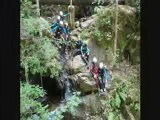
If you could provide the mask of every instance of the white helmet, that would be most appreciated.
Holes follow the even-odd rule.
[[[61,11],[60,10],[60,15],[63,16],[63,12]]]
[[[65,22],[65,25],[68,26],[68,24],[69,23]]]
[[[99,65],[100,69],[104,68],[103,67],[103,65],[102,61]]]
[[[63,21],[59,21],[61,22],[58,24],[63,25]]]
[[[60,16],[57,16],[57,20],[60,20]]]
[[[95,63],[97,62],[97,58],[95,56],[93,59],[94,64]]]

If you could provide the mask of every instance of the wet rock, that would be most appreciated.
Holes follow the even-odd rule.
[[[80,73],[86,72],[87,70],[85,63],[83,62],[81,57],[82,56],[78,55],[72,59],[68,60],[65,66],[64,66],[67,71],[70,75]]]
[[[73,85],[73,88],[79,90],[81,90],[79,91],[86,93],[84,92],[89,92],[96,91],[97,90],[96,86],[95,81],[90,75],[89,72],[85,72],[87,73],[81,73],[69,76],[68,78],[70,79]]]

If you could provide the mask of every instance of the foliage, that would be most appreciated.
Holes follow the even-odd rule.
[[[25,70],[25,75],[27,80],[29,79],[28,77],[29,73],[36,74],[44,75],[52,77],[58,76],[61,69],[60,63],[58,62],[59,56],[59,54],[57,48],[53,46],[51,42],[47,36],[43,35],[43,37],[41,38],[39,38],[39,31],[41,30],[42,32],[48,30],[49,30],[50,26],[49,27],[49,22],[42,18],[40,18],[34,17],[34,15],[32,11],[36,11],[32,9],[31,8],[32,4],[29,0],[26,0],[22,1],[21,8],[22,6],[21,13],[27,15],[25,16],[21,16],[21,38],[27,38],[27,40],[23,41],[21,41],[21,55],[21,65]],[[30,40],[29,38],[30,36]]]
[[[121,80],[120,76],[116,77],[114,76],[113,80],[113,84],[115,84],[115,89],[111,91],[110,92],[107,97],[107,101],[105,100],[101,100],[102,106],[103,104],[103,109],[107,109],[106,108],[108,109],[103,111],[107,111],[103,114],[108,114],[108,118],[109,120],[113,120],[117,119],[120,120],[125,118],[126,117],[125,110],[126,109],[125,106],[128,106],[131,114],[134,116],[136,116],[135,114],[140,112],[140,93],[140,89],[138,76],[136,72],[138,71],[133,72],[133,70],[128,76],[128,77],[125,81],[124,78]],[[137,117],[136,119],[138,119]]]
[[[21,18],[20,24],[21,24],[20,28],[21,38],[29,38],[29,37],[33,39],[34,37],[38,37],[40,33],[39,32],[40,28],[42,32],[49,31],[50,27],[49,22],[42,18],[37,18],[31,17],[29,18]]]
[[[63,113],[68,112],[72,114],[72,115],[76,115],[75,114],[76,109],[81,102],[80,97],[79,99],[80,92],[75,92],[73,96],[72,95],[71,99],[66,103],[67,104],[61,107],[55,111],[53,119],[56,120],[62,120],[63,117],[64,119]]]
[[[136,42],[140,40],[140,19],[139,14],[134,8],[127,6],[118,6],[118,34],[117,49],[119,49],[119,59],[123,60],[123,57],[125,49],[128,49],[137,48],[135,49],[139,51],[139,44],[135,44],[138,46],[132,46],[133,43],[138,43]],[[93,32],[93,37],[95,41],[96,39],[97,44],[98,44],[105,49],[107,49],[111,48],[112,51],[113,49],[114,40],[115,32],[114,34],[115,28],[115,6],[113,5],[105,8],[103,7],[99,9],[97,15],[98,15],[98,19],[95,26],[97,26],[92,28],[91,28]],[[138,53],[137,55],[139,55]]]
[[[46,106],[42,106],[42,104],[40,102],[36,101],[36,99],[41,97],[45,95],[47,93],[40,87],[35,85],[31,85],[27,83],[21,83],[20,90],[20,110],[21,120],[27,120],[25,119],[29,120],[32,119],[33,115],[37,115],[39,117],[43,120],[45,120],[46,116],[48,112],[46,109],[47,109],[48,105]]]
[[[22,0],[20,1],[21,5],[20,4],[21,13],[20,11],[21,18],[27,18],[36,16],[35,8],[32,4],[32,0]]]
[[[58,60],[59,58],[59,54],[57,49],[52,45],[51,41],[46,38],[39,38],[39,40],[27,41],[21,41],[21,55],[20,53],[21,61],[21,65],[24,69],[27,66],[28,71],[34,74],[38,73],[39,74],[48,76],[48,75],[53,78],[54,77],[59,75],[59,71],[61,70],[61,66]]]

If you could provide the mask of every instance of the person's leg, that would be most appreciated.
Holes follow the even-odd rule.
[[[89,63],[89,55],[86,55],[86,59]]]
[[[103,86],[103,90],[105,93],[105,85],[106,81],[105,76],[102,81]]]
[[[96,86],[97,90],[99,86],[99,82],[97,77],[96,79]]]
[[[99,87],[101,91],[102,89],[102,80],[99,79],[98,81],[99,83]]]

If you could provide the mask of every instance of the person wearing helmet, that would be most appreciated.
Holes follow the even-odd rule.
[[[93,76],[96,81],[96,86],[98,89],[98,80],[97,75],[98,77],[98,70],[97,59],[98,58],[94,57],[92,63],[91,61],[90,72],[92,76]]]
[[[60,16],[57,16],[57,18],[55,22],[51,25],[51,29],[53,29],[57,26],[59,25],[60,20]]]
[[[71,13],[68,13],[64,15],[62,11],[61,10],[59,14],[60,16],[60,20],[63,21],[64,21],[65,17],[66,17]]]
[[[70,29],[69,31],[68,23],[66,21],[64,24],[64,27],[66,31],[66,38],[65,36],[66,40],[69,39]]]
[[[90,51],[86,43],[84,43],[83,45],[82,43],[81,49],[81,53],[83,61],[87,64],[85,65],[88,65],[89,59],[89,55]]]
[[[61,34],[62,36],[66,35],[66,31],[63,25],[63,21],[60,21],[58,26],[57,26],[51,30],[52,34],[54,31],[56,34],[55,38],[56,36],[56,38],[60,38]]]
[[[77,38],[75,45],[75,50],[73,54],[73,58],[74,57],[78,55],[81,55],[81,46],[84,44],[80,36],[78,36],[78,40]]]
[[[75,45],[76,49],[79,49],[80,51],[80,49],[83,44],[83,42],[81,38],[80,37],[79,35],[78,38],[76,42],[76,47]],[[80,54],[81,54],[81,53],[80,52]]]
[[[105,92],[106,91],[105,86],[105,76],[106,78],[105,73],[105,69],[103,64],[102,61],[99,65],[98,72],[98,78],[100,90],[100,92],[104,92],[103,91]]]

